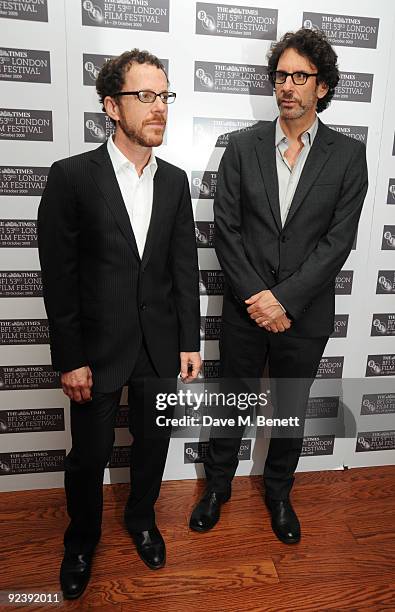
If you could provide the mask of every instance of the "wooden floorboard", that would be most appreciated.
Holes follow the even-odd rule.
[[[223,506],[221,521],[210,533],[198,534],[188,529],[190,512],[204,488],[204,481],[176,481],[164,483],[157,507],[157,520],[167,545],[167,565],[154,573],[141,562],[123,525],[123,509],[128,493],[128,485],[105,485],[105,506],[102,538],[95,556],[91,581],[83,597],[74,602],[65,602],[53,609],[128,612],[331,612],[356,611],[377,612],[395,610],[395,466],[387,466],[336,471],[297,473],[292,499],[302,523],[302,540],[298,545],[287,546],[277,540],[271,530],[269,515],[262,501],[262,481],[257,477],[235,478],[232,499]],[[0,549],[0,589],[49,592],[58,591],[58,570],[62,556],[62,536],[67,520],[63,490],[57,489],[0,494],[0,520],[3,528]],[[44,611],[52,608],[41,605],[14,608],[23,611]]]

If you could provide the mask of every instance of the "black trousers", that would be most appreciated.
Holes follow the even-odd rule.
[[[263,475],[266,494],[274,499],[280,500],[288,497],[294,481],[294,475],[302,449],[305,414],[311,385],[315,377],[328,337],[308,338],[292,337],[285,332],[275,334],[257,326],[243,327],[223,322],[220,341],[221,377],[227,379],[227,387],[233,386],[238,391],[256,391],[241,379],[261,379],[267,360],[268,364],[276,416],[280,418],[298,417],[300,424],[296,434],[277,431],[271,437]],[[232,429],[232,437],[216,437],[216,432],[212,430],[207,454],[204,463],[208,487],[223,493],[229,492],[230,485],[238,465],[238,453],[244,428]]]
[[[113,450],[115,417],[118,410],[122,388],[110,393],[93,392],[91,402],[84,404],[71,403],[71,423],[72,447],[65,461],[65,487],[70,523],[64,535],[64,544],[67,551],[77,553],[91,552],[100,539],[103,507],[103,484],[104,470]],[[155,523],[154,505],[159,494],[169,443],[169,437],[165,435],[152,439],[146,429],[144,411],[151,408],[147,403],[147,395],[144,403],[144,380],[159,378],[143,343],[133,371],[128,381],[129,429],[133,437],[130,453],[130,493],[125,510],[125,521],[127,529],[131,531],[141,531],[151,529]]]

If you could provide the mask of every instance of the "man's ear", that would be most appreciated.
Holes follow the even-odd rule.
[[[317,87],[317,97],[320,99],[322,99],[327,93],[329,89],[329,86],[324,82],[320,82]]]
[[[110,96],[106,96],[103,102],[103,105],[108,116],[115,121],[119,120],[119,112],[118,103],[115,99]]]

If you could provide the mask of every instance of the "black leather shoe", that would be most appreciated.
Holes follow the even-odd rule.
[[[166,552],[165,543],[159,530],[155,525],[152,529],[140,532],[130,532],[138,553],[143,562],[151,569],[157,569],[161,568],[165,565],[166,557]]]
[[[76,599],[82,595],[88,583],[90,578],[93,553],[87,554],[78,554],[65,552],[60,571],[60,581],[64,599]]]
[[[297,516],[289,500],[275,500],[265,496],[265,502],[271,514],[272,520],[271,522],[272,528],[278,539],[284,543],[289,544],[298,543],[301,538],[300,524]]]
[[[206,490],[203,496],[192,512],[189,525],[192,530],[200,532],[204,532],[213,528],[219,520],[221,505],[229,500],[231,495],[230,491],[224,494],[213,490]]]

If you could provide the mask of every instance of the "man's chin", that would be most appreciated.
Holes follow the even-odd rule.
[[[298,119],[303,116],[304,112],[299,109],[300,110],[294,109],[287,109],[281,108],[280,110],[280,114],[281,118],[288,120]]]
[[[163,134],[159,135],[156,137],[153,136],[145,140],[147,148],[148,147],[156,147],[160,146],[163,142]]]
[[[149,147],[155,147],[159,146],[163,143],[164,135],[164,129],[163,127],[160,127],[156,128],[151,128],[150,133],[144,135],[144,139]]]

